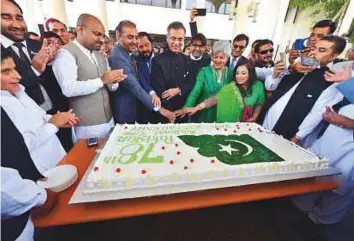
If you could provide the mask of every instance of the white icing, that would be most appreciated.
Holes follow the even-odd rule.
[[[178,185],[193,182],[206,182],[231,179],[239,177],[248,177],[310,171],[328,168],[328,160],[319,158],[310,152],[269,131],[254,123],[226,123],[220,124],[212,123],[174,124],[141,125],[137,124],[131,125],[117,125],[106,144],[95,161],[93,167],[99,167],[96,171],[92,168],[87,180],[85,193],[105,191],[111,191],[167,185]],[[237,135],[248,134],[281,157],[286,161],[280,162],[272,162],[235,165],[228,165],[218,161],[216,157],[209,158],[200,155],[195,148],[187,145],[176,136],[180,135]],[[228,145],[219,147],[226,153],[235,152],[234,148]],[[248,149],[247,156],[254,150],[248,143],[241,142]],[[156,142],[151,153],[147,152],[152,142]],[[162,156],[161,163],[157,156]],[[146,159],[151,163],[143,163]],[[131,158],[131,154],[136,155]],[[120,171],[116,172],[118,167]]]

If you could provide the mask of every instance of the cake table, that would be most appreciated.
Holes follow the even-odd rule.
[[[72,204],[68,204],[91,162],[95,155],[96,148],[87,148],[86,144],[86,140],[80,140],[59,164],[71,164],[76,166],[78,170],[78,179],[74,185],[60,194],[58,202],[48,214],[37,216],[33,216],[33,220],[36,227],[46,227],[113,219],[163,213],[202,208],[238,203],[289,196],[312,192],[335,189],[338,185],[336,178],[339,171],[331,169],[331,175],[313,178],[307,178],[285,181],[250,185],[239,187],[226,188],[159,196],[112,201]],[[102,145],[103,140],[99,141]]]

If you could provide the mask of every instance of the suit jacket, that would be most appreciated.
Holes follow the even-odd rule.
[[[149,67],[147,63],[149,61],[144,57],[140,55],[139,54],[136,58],[138,74],[138,78],[139,82],[146,92],[150,94],[151,91],[154,91],[151,85],[151,80],[150,82],[151,76],[151,71],[152,57],[150,60]],[[138,118],[137,122],[143,124],[145,124],[151,121],[151,112],[140,102],[138,102],[137,110],[137,118]]]
[[[39,105],[43,104],[44,100],[43,95],[39,87],[39,83],[43,81],[40,76],[37,75],[31,67],[28,61],[23,61],[10,46],[7,48],[10,52],[14,61],[16,65],[16,70],[20,73],[21,77],[20,83],[26,88],[26,93]],[[30,39],[26,39],[27,49],[31,59],[33,59],[34,55],[40,50],[41,46],[39,41],[34,40]],[[1,49],[5,49],[2,44]]]
[[[237,63],[241,61],[249,60],[247,58],[241,55],[238,60]],[[229,67],[230,63],[233,58],[231,55],[230,59],[229,57],[226,63],[226,66]]]
[[[68,99],[63,95],[60,87],[56,79],[51,66],[47,66],[44,72],[38,77],[27,61],[22,61],[10,46],[8,49],[12,55],[13,58],[16,65],[16,70],[20,73],[21,77],[20,83],[24,86],[27,94],[39,105],[43,104],[43,100],[41,101],[41,96],[43,97],[42,93],[37,93],[42,91],[38,88],[39,84],[43,86],[52,102],[53,106],[52,110],[48,111],[52,114],[58,111],[67,111],[69,107],[68,103]],[[26,39],[27,49],[31,59],[38,53],[41,47],[41,43],[38,41],[30,39]],[[1,45],[2,49],[5,48]]]
[[[120,124],[129,123],[131,124],[137,122],[137,101],[140,101],[151,113],[154,107],[152,103],[150,95],[144,89],[139,82],[137,70],[135,60],[130,55],[126,49],[119,43],[112,51],[109,61],[111,69],[123,69],[124,73],[129,76],[121,83],[117,91],[110,93],[111,97],[111,101],[112,111],[115,122]]]
[[[171,52],[172,51],[167,50],[153,59],[152,64],[151,83],[158,96],[161,98],[162,102],[162,106],[172,111],[182,108],[190,92],[193,87],[194,81],[190,79],[191,67],[191,62],[190,57],[185,55],[181,53],[176,54]],[[162,93],[167,90],[173,88],[181,88],[181,93],[169,100],[163,100],[162,97]]]

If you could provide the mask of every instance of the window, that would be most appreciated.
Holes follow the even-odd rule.
[[[232,9],[231,4],[227,3],[230,1],[226,0],[221,1],[215,0],[206,0],[205,7],[209,13],[230,14],[228,13],[230,13]],[[196,6],[197,0],[187,0],[187,9],[189,10]],[[218,12],[217,10],[218,7]]]
[[[172,8],[180,9],[181,7],[181,0],[119,0],[123,3],[128,3],[146,5],[155,6],[159,7]]]

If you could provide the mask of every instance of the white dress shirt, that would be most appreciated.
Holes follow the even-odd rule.
[[[268,76],[272,76],[274,71],[274,67],[270,67],[268,68],[264,67],[260,68],[262,67],[257,67],[255,68],[257,79],[260,80],[265,81]]]
[[[39,84],[40,87],[44,98],[44,102],[40,107],[46,111],[50,110],[54,107],[53,106],[48,94],[42,85]],[[19,49],[15,46],[14,45],[15,42],[6,37],[1,34],[1,44],[6,48],[11,47],[18,56],[19,56]],[[25,40],[21,42],[24,46],[23,48],[22,48],[27,57],[30,62],[32,62],[32,61],[28,52],[27,48],[27,44]],[[42,75],[32,66],[31,67],[34,72],[38,76]]]
[[[1,167],[1,218],[3,219],[15,217],[20,215],[35,207],[40,206],[44,204],[47,198],[46,191],[42,188],[38,186],[32,181],[27,179],[23,179],[20,175],[17,170],[11,168]],[[34,230],[34,226],[30,218],[27,223],[21,235],[15,240],[20,241],[29,241],[33,240]]]
[[[314,142],[310,149],[310,151],[323,158],[324,157],[328,158],[330,165],[339,169],[342,174],[339,188],[332,191],[327,191],[303,195],[292,198],[294,203],[298,208],[307,213],[310,218],[317,223],[326,224],[333,224],[339,222],[344,216],[354,197],[354,150],[353,129],[346,129],[332,124],[331,123],[321,137]],[[350,104],[341,108],[338,113],[354,120],[354,105]]]
[[[62,90],[63,94],[69,98],[72,97],[88,95],[93,93],[97,91],[104,86],[101,78],[89,79],[86,81],[78,81],[78,75],[77,73],[78,67],[74,57],[68,51],[64,49],[60,49],[53,63],[53,71]],[[99,137],[103,138],[107,136],[110,130],[114,125],[113,117],[108,123],[98,125],[90,126],[78,126],[74,128],[73,135],[73,141],[76,142],[80,139],[86,138]],[[95,64],[97,65],[97,60],[94,54],[89,50],[83,46],[76,40],[72,42],[77,45],[82,52]],[[118,83],[116,84],[108,85],[109,91],[114,91],[118,89],[119,85]]]
[[[22,135],[32,158],[38,170],[42,173],[56,166],[57,164],[66,154],[56,134],[58,128],[49,122],[51,115],[47,115],[45,111],[38,106],[25,92],[25,88],[20,84],[20,89],[14,96],[7,91],[1,90],[1,105],[9,116],[12,121]]]
[[[330,106],[332,105],[340,100],[341,96],[336,88],[335,88],[337,84],[333,84],[323,91],[317,100],[309,113],[305,118],[299,127],[296,136],[301,139],[305,138],[309,134],[311,133],[322,120],[322,114],[328,104]],[[272,131],[284,110],[290,99],[294,93],[299,84],[303,81],[304,77],[301,80],[279,99],[268,111],[266,115],[265,119],[263,123],[263,127]]]

